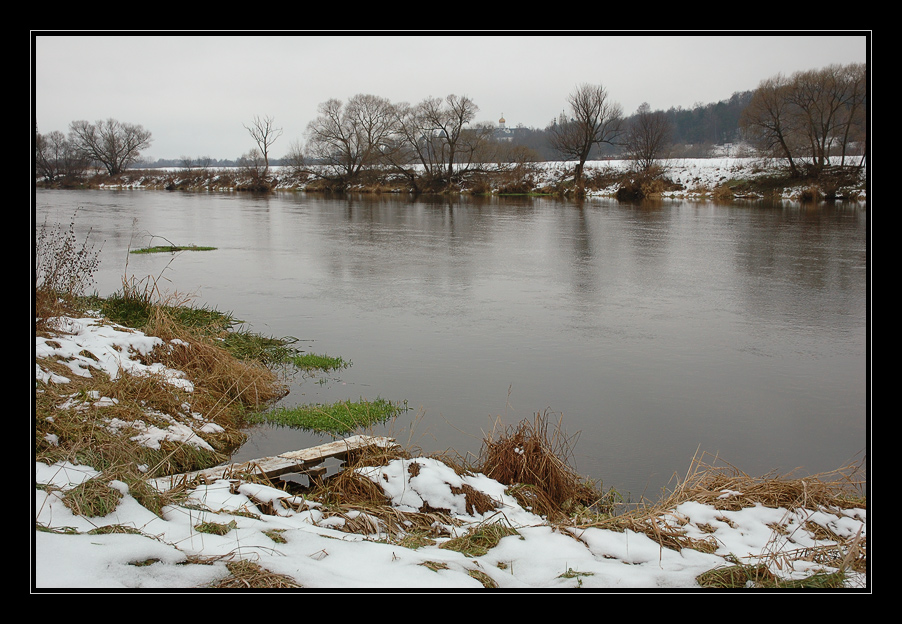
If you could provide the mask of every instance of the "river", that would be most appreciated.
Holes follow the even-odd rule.
[[[598,198],[579,203],[548,198],[412,198],[395,196],[326,197],[284,193],[269,196],[129,190],[71,191],[37,190],[35,220],[68,224],[77,207],[76,231],[101,249],[95,289],[104,296],[120,288],[123,276],[154,277],[162,290],[193,295],[193,303],[231,312],[256,333],[298,337],[301,349],[350,359],[352,367],[334,374],[294,380],[285,404],[378,397],[407,403],[412,409],[383,431],[428,452],[478,453],[485,433],[542,414],[563,432],[576,470],[634,498],[656,495],[676,475],[684,475],[697,451],[715,455],[752,476],[798,469],[803,474],[833,470],[862,457],[869,431],[867,210],[857,205],[740,204],[728,205],[674,201],[636,206]],[[323,442],[321,436],[261,426],[233,458],[241,461]],[[166,242],[211,246],[216,251],[129,255],[127,250]]]

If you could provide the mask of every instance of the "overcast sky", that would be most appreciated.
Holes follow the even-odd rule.
[[[34,33],[34,109],[39,132],[67,131],[70,121],[112,118],[141,125],[153,134],[153,145],[141,155],[150,160],[204,155],[219,159],[234,159],[255,146],[242,124],[250,125],[255,115],[272,116],[284,132],[271,151],[278,158],[286,153],[292,141],[301,139],[319,104],[330,98],[345,100],[358,93],[370,93],[397,102],[415,103],[429,96],[468,95],[480,107],[476,120],[497,122],[503,114],[508,126],[543,127],[565,108],[567,95],[580,83],[602,84],[628,115],[646,101],[654,110],[727,100],[734,92],[754,89],[762,78],[839,63],[867,62],[868,39],[863,35],[834,34],[718,35],[543,34],[525,35],[335,35],[321,34],[224,36],[175,34],[64,35]]]

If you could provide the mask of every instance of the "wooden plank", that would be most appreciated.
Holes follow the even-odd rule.
[[[242,474],[256,474],[272,479],[282,475],[297,472],[302,473],[330,458],[345,459],[349,452],[373,446],[387,448],[397,445],[392,438],[358,435],[302,450],[286,452],[277,456],[261,458],[242,463],[235,463],[192,472],[155,479],[148,481],[159,490],[165,491],[181,483],[198,480],[210,483],[218,479],[236,478]]]
[[[342,459],[351,451],[373,446],[387,448],[397,445],[393,439],[385,437],[377,437],[358,435],[310,448],[282,453],[277,457],[298,461],[305,464],[318,463],[327,458],[334,457]]]

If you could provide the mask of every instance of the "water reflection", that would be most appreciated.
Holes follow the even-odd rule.
[[[561,416],[568,432],[581,432],[575,448],[578,469],[634,495],[663,486],[674,472],[684,471],[699,445],[753,474],[800,466],[813,472],[835,468],[865,447],[866,389],[866,213],[841,206],[810,209],[789,205],[674,203],[622,205],[609,201],[564,202],[547,198],[413,198],[393,196],[309,197],[293,193],[262,198],[236,194],[39,191],[37,212],[66,224],[78,205],[77,228],[104,242],[97,290],[107,295],[120,287],[123,273],[162,276],[168,289],[197,294],[199,303],[233,312],[263,334],[299,336],[305,349],[349,358],[354,366],[321,384],[298,379],[286,401],[300,403],[382,396],[426,411],[413,440],[428,451],[477,452],[495,416],[510,423],[548,409]],[[151,234],[177,242],[217,246],[216,253],[128,257],[127,248],[144,245]],[[259,455],[268,438],[285,450],[307,445],[311,436],[282,431],[273,436],[259,435],[246,452]]]

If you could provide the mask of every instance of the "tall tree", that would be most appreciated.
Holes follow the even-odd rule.
[[[623,115],[621,106],[609,100],[609,96],[602,85],[581,84],[567,98],[570,110],[569,116],[563,113],[548,129],[550,142],[554,148],[564,159],[577,161],[574,180],[578,192],[582,192],[584,167],[593,147],[603,144],[614,145],[620,136]]]
[[[831,147],[839,127],[840,113],[845,106],[848,97],[840,66],[832,65],[822,69],[800,72],[793,75],[792,88],[788,93],[790,101],[803,121],[804,132],[808,143],[812,162],[816,171],[821,170],[828,164]]]
[[[266,116],[262,118],[255,116],[253,122],[250,126],[244,126],[256,143],[262,157],[264,167],[261,173],[263,178],[268,177],[269,169],[269,154],[270,148],[283,132],[282,128],[276,128],[274,125],[274,119],[270,116]],[[249,156],[246,153],[244,157]]]
[[[429,97],[420,103],[417,116],[423,132],[421,140],[425,143],[422,152],[432,169],[433,175],[449,186],[453,184],[456,177],[460,175],[461,164],[471,162],[472,156],[476,153],[487,136],[484,128],[468,128],[480,109],[470,97],[451,94],[442,99]]]
[[[851,143],[856,141],[865,143],[867,139],[867,73],[865,64],[851,64],[842,68],[842,78],[844,82],[847,95],[845,106],[841,112],[839,125],[843,128],[842,133],[842,151],[841,166],[845,166],[847,150]]]
[[[791,174],[796,177],[799,173],[798,168],[793,156],[794,152],[794,138],[797,133],[797,122],[788,96],[791,86],[786,78],[779,74],[778,75],[761,81],[752,98],[740,117],[740,126],[751,141],[765,151],[787,159]]]
[[[362,171],[380,162],[384,151],[389,149],[394,131],[394,109],[389,100],[370,94],[356,94],[345,103],[337,99],[331,99],[320,104],[318,117],[308,124],[307,131],[306,153],[307,157],[322,164],[325,168],[322,175],[344,185],[354,182]]]
[[[636,163],[636,167],[641,171],[648,171],[663,154],[670,141],[671,133],[670,120],[664,111],[652,111],[648,103],[644,102],[639,107],[635,115],[630,118],[625,134],[624,142],[626,153]]]
[[[140,152],[150,146],[152,139],[151,133],[139,125],[121,122],[111,118],[93,124],[86,121],[75,121],[70,123],[70,140],[77,151],[87,159],[100,163],[105,167],[110,175],[119,174],[140,158]]]

